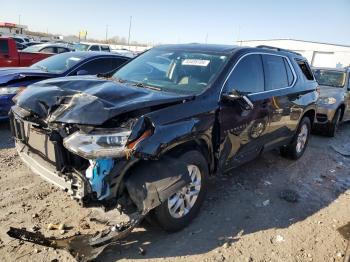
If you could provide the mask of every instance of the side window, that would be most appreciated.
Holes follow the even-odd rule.
[[[61,53],[68,52],[68,49],[61,47],[57,47],[57,53]]]
[[[273,90],[287,87],[289,86],[288,81],[287,73],[283,57],[279,56],[271,55],[262,55],[263,59],[265,74],[265,90]]]
[[[115,70],[122,66],[123,64],[127,62],[127,60],[122,58],[114,58],[109,60],[111,60],[111,70],[109,71],[114,70]]]
[[[296,61],[300,68],[307,80],[314,80],[314,77],[310,68],[307,62],[303,60],[296,59]]]
[[[245,57],[238,63],[236,67],[233,71],[226,84],[226,88],[229,90],[236,90],[243,93],[249,93],[260,92],[264,91],[264,76],[261,55],[252,54],[254,55],[249,55]]]
[[[100,47],[97,45],[92,45],[89,49],[89,51],[100,51]]]
[[[109,46],[101,46],[101,51],[111,52],[110,51],[110,50]]]
[[[75,73],[80,70],[85,70],[91,75],[95,75],[101,73],[105,73],[109,72],[113,70],[117,67],[121,65],[123,63],[119,63],[116,65],[115,59],[111,58],[98,58],[100,59],[95,59],[91,61],[90,61],[78,68],[77,68],[73,74],[77,74]]]
[[[9,50],[8,41],[6,40],[0,40],[0,53],[7,54],[8,54]]]
[[[286,58],[283,58],[284,60],[285,65],[287,73],[288,81],[288,85],[291,86],[293,84],[294,80],[294,76],[292,71],[291,66],[288,62]]]
[[[53,47],[47,47],[42,49],[41,48],[40,52],[45,53],[55,53],[55,48]]]

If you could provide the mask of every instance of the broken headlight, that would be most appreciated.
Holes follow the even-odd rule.
[[[70,151],[82,157],[87,159],[108,158],[117,158],[125,156],[125,146],[127,142],[129,136],[131,132],[129,129],[121,128],[116,129],[96,131],[88,134],[78,131],[69,136],[64,139],[63,143],[66,148]]]

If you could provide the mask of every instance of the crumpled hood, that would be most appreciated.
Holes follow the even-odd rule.
[[[131,85],[121,84],[110,80],[102,79],[92,76],[57,78],[39,82],[30,86],[21,93],[17,99],[17,105],[35,114],[39,117],[49,122],[58,122],[82,124],[93,125],[100,125],[111,118],[127,112],[152,106],[181,101],[192,96],[155,91],[149,89],[130,86]]]
[[[21,79],[23,79],[26,77],[34,76],[43,77],[51,77],[56,75],[54,74],[45,72],[39,69],[27,67],[9,67],[7,68],[1,68],[0,71],[0,85],[4,85],[10,81]]]
[[[327,86],[319,86],[320,93],[320,97],[332,97],[337,98],[343,96],[344,92],[345,92],[344,88],[333,87]]]

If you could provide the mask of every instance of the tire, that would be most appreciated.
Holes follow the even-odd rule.
[[[304,117],[300,122],[297,131],[294,136],[292,142],[288,145],[283,146],[280,148],[280,152],[283,157],[289,158],[295,160],[299,159],[304,153],[307,147],[310,135],[311,129],[311,122],[309,118],[308,117]]]
[[[341,117],[341,110],[342,109],[338,108],[331,122],[327,127],[328,127],[326,131],[326,135],[329,137],[334,137],[336,134]]]
[[[202,154],[197,151],[189,151],[180,156],[179,159],[184,161],[187,165],[189,170],[198,171],[200,172],[200,185],[199,192],[196,199],[192,197],[188,199],[194,200],[193,205],[186,214],[178,214],[179,218],[174,216],[178,213],[174,212],[175,208],[172,209],[168,206],[172,206],[172,205],[176,199],[180,199],[180,202],[175,202],[176,203],[180,203],[182,197],[177,198],[181,191],[181,190],[176,194],[172,196],[166,201],[159,206],[155,208],[148,218],[147,220],[155,220],[160,227],[166,231],[171,232],[175,232],[180,230],[189,225],[191,221],[195,218],[199,211],[200,207],[204,201],[208,185],[208,179],[209,173],[207,161],[205,159]],[[181,203],[185,203],[177,210],[181,210],[182,206],[185,207],[187,202],[184,199],[187,199],[184,197]],[[191,190],[195,191],[198,187],[192,185]],[[197,184],[198,184],[198,180],[194,180]],[[172,213],[170,209],[174,211]],[[194,165],[197,169],[193,167]]]

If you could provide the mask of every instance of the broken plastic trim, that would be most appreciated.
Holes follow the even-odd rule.
[[[95,192],[98,200],[102,200],[106,198],[110,195],[110,187],[108,182],[105,178],[109,175],[115,164],[115,161],[112,159],[100,159],[96,160],[89,160],[90,164],[88,168],[85,172],[86,177],[88,178],[93,192]]]
[[[28,231],[22,227],[22,229],[11,227],[7,233],[11,237],[16,239],[33,243],[40,245],[57,249],[63,249],[67,251],[78,261],[90,261],[96,258],[109,244],[127,237],[137,225],[141,222],[145,215],[138,214],[127,223],[111,227],[111,228],[96,235],[92,235],[88,234],[84,235],[77,235],[70,237],[58,239],[56,238],[46,238],[43,234],[36,232],[36,233]]]

